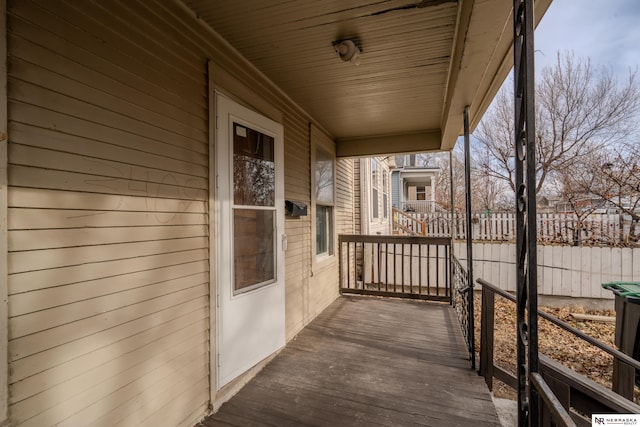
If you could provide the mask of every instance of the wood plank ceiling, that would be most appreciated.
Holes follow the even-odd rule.
[[[401,152],[451,149],[461,131],[464,106],[471,105],[472,125],[476,124],[510,69],[511,59],[511,0],[269,0],[183,0],[185,4],[338,139],[338,155],[365,155]],[[334,41],[356,38],[363,49],[358,65],[340,60],[333,46]],[[544,11],[551,0],[536,1],[538,10]]]

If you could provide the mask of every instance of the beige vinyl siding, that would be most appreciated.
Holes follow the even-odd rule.
[[[362,191],[361,184],[362,186],[361,173],[361,159],[353,159],[353,170],[354,168],[353,180],[354,184],[353,189],[354,189],[353,193],[354,227],[354,233],[358,234],[362,233],[362,208],[363,210],[361,193]]]
[[[309,215],[296,218],[286,218],[285,223],[285,232],[287,236],[287,249],[285,257],[285,263],[286,311],[285,315],[286,327],[286,340],[292,339],[310,320],[308,311],[309,303],[309,275],[311,259],[311,203],[309,123],[299,118],[287,116],[284,123],[285,155],[285,199],[306,203]]]
[[[352,234],[357,233],[355,218],[356,214],[354,203],[354,197],[356,193],[354,182],[354,167],[357,162],[353,159],[339,159],[336,163],[336,221],[338,234]]]
[[[317,258],[315,247],[311,249],[312,267],[312,272],[309,285],[309,314],[311,318],[319,314],[332,302],[338,297],[338,250],[337,236],[340,232],[339,219],[341,215],[339,211],[339,192],[338,188],[342,183],[340,179],[344,175],[338,170],[337,161],[334,170],[334,201],[333,205],[334,243],[334,255],[324,258]],[[325,133],[315,126],[311,126],[311,145],[312,149],[319,147],[335,156],[335,142]],[[315,199],[309,209],[311,221],[316,222]],[[312,226],[312,246],[315,246],[315,226]],[[309,176],[316,173],[314,167]]]
[[[388,217],[384,219],[383,199],[383,183],[382,174],[386,174],[389,178],[388,159],[381,157],[373,157],[369,158],[362,158],[356,161],[357,166],[356,173],[356,188],[360,188],[355,196],[356,204],[356,218],[362,234],[371,234],[369,235],[381,234],[386,235],[391,233],[390,224],[391,219],[390,204],[389,198],[387,207]],[[377,210],[378,214],[378,218],[373,218],[373,205],[372,186],[375,185],[377,190],[378,196]],[[372,183],[372,162],[377,161],[377,183]]]
[[[182,48],[164,29],[168,26],[147,13],[140,4],[67,3],[10,1],[8,5],[9,191],[8,219],[10,418],[15,425],[168,425],[191,424],[204,413],[209,400],[208,141],[205,61],[201,54]]]

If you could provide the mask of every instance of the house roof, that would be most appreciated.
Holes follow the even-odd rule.
[[[462,132],[464,107],[470,105],[471,128],[476,126],[512,66],[512,0],[351,0],[347,1],[287,0],[183,0],[184,3],[338,140],[337,151],[339,156],[355,156],[451,149]],[[358,65],[340,60],[332,44],[345,39],[354,39],[362,51]],[[535,1],[537,21],[547,8],[551,0]]]

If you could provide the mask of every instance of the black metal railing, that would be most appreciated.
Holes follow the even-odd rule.
[[[432,238],[412,236],[356,235],[339,235],[340,293],[346,293],[396,297],[451,302],[450,258],[451,254],[451,238]]]
[[[590,425],[591,415],[595,413],[640,413],[640,406],[599,384],[539,353],[540,367],[539,374],[533,372],[529,374],[529,382],[537,391],[540,414],[537,418],[540,425]],[[493,388],[494,378],[517,390],[519,384],[517,376],[503,367],[495,365],[493,356],[494,348],[495,296],[497,295],[516,304],[516,297],[484,280],[478,278],[477,283],[482,286],[482,304],[480,334],[480,375],[484,377],[489,389]],[[538,310],[538,316],[552,323],[561,329],[600,349],[613,357],[615,362],[637,370],[640,369],[640,363],[631,357],[601,342],[544,311]],[[627,370],[619,370],[614,376],[614,384],[623,382],[632,389],[635,375],[626,375]]]
[[[468,273],[455,256],[452,256],[452,285],[453,289],[452,298],[453,305],[464,336],[470,359],[474,357],[475,353],[472,344],[471,336],[474,332],[471,328],[471,324],[470,320],[473,315],[471,312],[469,304],[469,292],[472,292],[472,287],[469,281]]]

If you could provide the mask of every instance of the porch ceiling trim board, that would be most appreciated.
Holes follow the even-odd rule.
[[[372,152],[378,155],[401,153],[431,151],[440,150],[441,132],[437,129],[413,133],[350,138],[337,139],[336,157],[347,157],[370,156]]]

